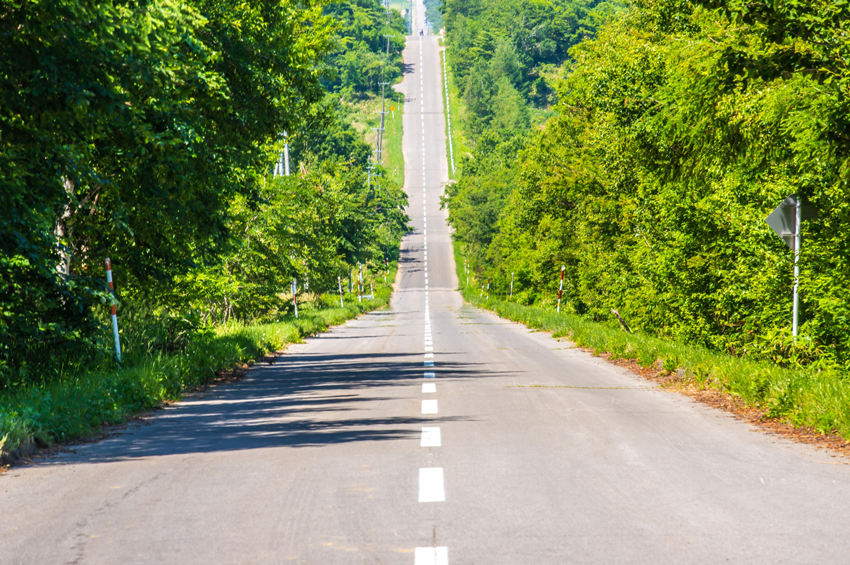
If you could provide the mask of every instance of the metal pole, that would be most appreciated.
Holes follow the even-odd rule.
[[[792,333],[795,340],[798,334],[799,298],[799,263],[801,240],[801,221],[802,209],[801,202],[802,198],[797,194],[796,199],[795,213],[796,215],[796,223],[794,241],[794,270],[793,293],[793,310]]]
[[[559,290],[558,299],[557,311],[559,314],[560,310],[561,300],[562,294],[564,275],[565,270],[565,266],[562,266],[561,271],[561,277]]]
[[[385,86],[390,83],[383,82],[379,84],[381,84],[382,88],[382,98],[381,121],[380,127],[378,131],[377,144],[377,162],[382,164],[382,153],[383,133],[385,125]],[[387,39],[389,45],[389,35]]]
[[[512,272],[511,284],[510,289],[510,297],[512,298],[513,293],[514,277],[514,273]]]
[[[121,363],[121,351],[119,333],[118,328],[116,307],[114,303],[111,306],[111,316],[113,329],[116,354],[118,362]],[[113,297],[114,301],[114,287],[111,266],[111,262],[108,257],[106,260],[106,270],[108,286],[110,293]]]

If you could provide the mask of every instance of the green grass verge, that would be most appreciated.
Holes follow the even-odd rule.
[[[403,97],[390,88],[386,91],[385,111],[387,112],[384,127],[385,131],[382,142],[383,162],[384,167],[391,180],[403,187],[404,179],[404,158],[402,148],[402,119]],[[380,127],[381,96],[371,95],[367,98],[354,102],[349,102],[348,105],[353,115],[352,125],[362,134],[365,141],[372,147],[376,147],[377,133],[374,128]]]
[[[120,423],[137,413],[149,410],[165,402],[179,400],[184,391],[206,384],[215,379],[217,373],[234,369],[268,353],[339,324],[362,313],[388,305],[395,273],[394,267],[388,275],[388,283],[375,276],[375,299],[357,302],[356,294],[345,296],[345,307],[339,307],[339,296],[327,295],[312,304],[303,304],[297,320],[291,315],[271,323],[234,323],[215,328],[191,341],[183,352],[171,355],[159,354],[130,361],[122,368],[81,373],[41,387],[31,387],[0,396],[0,457],[14,459],[17,451],[36,445],[43,447],[91,435],[102,425]]]
[[[385,129],[382,146],[384,157],[384,166],[391,179],[400,186],[404,186],[404,172],[405,166],[402,146],[403,128],[402,116],[403,112],[403,97],[392,91],[393,99],[387,99],[387,109],[390,113],[386,115]]]
[[[449,162],[449,178],[453,180],[457,179],[460,173],[459,169],[461,156],[470,154],[469,144],[462,135],[460,129],[461,114],[463,109],[460,96],[448,63],[446,58],[448,79],[448,100],[446,96],[445,82],[442,86],[444,101],[444,115],[446,119],[446,152]],[[443,62],[451,48],[447,47],[440,52],[442,70]],[[452,172],[451,159],[452,151],[454,156],[455,170]],[[449,135],[449,117],[451,121],[451,135]],[[451,149],[448,143],[451,138]],[[446,107],[449,111],[445,112]]]
[[[589,348],[596,354],[610,353],[612,358],[634,360],[645,368],[659,363],[667,372],[683,371],[683,380],[698,386],[722,391],[741,398],[747,405],[766,411],[766,417],[784,421],[799,427],[811,428],[823,433],[836,433],[850,440],[850,388],[847,375],[838,372],[788,369],[764,362],[735,357],[704,348],[640,333],[627,333],[616,325],[591,321],[576,315],[556,312],[554,308],[526,306],[491,296],[489,300],[480,297],[480,282],[472,279],[466,289],[462,258],[456,246],[455,256],[464,300],[475,306],[493,311],[500,316],[536,329],[552,332],[554,337],[566,337],[580,347]]]

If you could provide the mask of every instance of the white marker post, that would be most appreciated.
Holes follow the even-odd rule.
[[[794,270],[793,287],[792,328],[792,336],[796,339],[798,332],[799,300],[799,278],[800,272],[799,265],[801,236],[802,208],[802,199],[798,196],[795,200],[795,219],[794,242]]]
[[[341,277],[338,276],[339,294],[341,307],[343,307],[344,309],[343,292],[341,284]]]
[[[293,278],[292,280],[291,287],[293,298],[295,318],[298,318],[297,295],[297,279]]]
[[[106,260],[106,272],[109,291],[113,298],[113,303],[111,306],[111,315],[114,337],[117,360],[120,364],[121,361],[121,351],[119,334],[117,320],[116,304],[114,303],[115,297],[111,266],[111,262],[108,257]]]
[[[512,299],[513,293],[514,277],[514,273],[512,272],[511,282],[510,291],[510,296]]]
[[[487,280],[487,287],[486,300],[489,300],[490,281],[490,277],[488,277]]]
[[[559,290],[558,299],[557,311],[559,314],[560,310],[561,300],[562,294],[564,275],[565,270],[565,266],[561,266],[561,277]]]
[[[358,263],[358,302],[362,302],[362,264]]]
[[[284,147],[284,159],[285,175],[290,177],[289,153],[288,133],[284,130],[284,136],[285,140]]]

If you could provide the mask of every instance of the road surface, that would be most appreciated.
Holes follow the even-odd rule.
[[[399,280],[390,310],[372,313],[297,346],[275,364],[258,366],[241,382],[223,385],[171,407],[113,437],[0,475],[0,563],[177,563],[446,564],[683,563],[838,563],[850,561],[850,469],[821,451],[765,435],[724,414],[655,387],[637,377],[541,334],[464,306],[458,291],[449,235],[438,201],[447,172],[438,39],[414,29],[404,54],[413,71],[405,76],[404,144],[410,212],[416,230],[403,241]],[[415,21],[425,21],[420,1]]]

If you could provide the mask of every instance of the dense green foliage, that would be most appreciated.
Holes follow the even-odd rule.
[[[376,90],[378,77],[400,77],[400,17],[373,0],[337,2],[274,0],[241,3],[228,0],[40,0],[5,5],[0,23],[0,183],[0,348],[0,389],[46,382],[109,351],[111,338],[105,322],[110,297],[105,288],[104,259],[112,258],[118,300],[124,307],[141,305],[189,327],[235,319],[269,318],[286,311],[290,280],[316,291],[327,291],[358,262],[380,263],[393,254],[406,227],[402,188],[390,182],[369,186],[365,180],[369,148],[351,124],[339,96],[365,96]],[[284,130],[292,143],[292,177],[274,177],[272,170],[282,151]],[[371,67],[358,69],[344,63],[369,59]],[[389,59],[384,34],[393,36]],[[129,329],[125,346],[134,347]]]
[[[474,264],[504,295],[514,272],[516,301],[552,305],[557,296],[560,265],[566,265],[565,308],[596,320],[611,319],[611,309],[617,309],[634,329],[738,354],[762,357],[786,364],[848,369],[850,354],[850,200],[848,174],[850,74],[843,62],[850,52],[846,31],[850,6],[825,0],[772,3],[727,0],[685,1],[639,0],[599,29],[596,37],[570,47],[570,58],[562,67],[555,115],[541,130],[513,135],[498,127],[483,128],[472,158],[463,163],[463,176],[445,195],[456,237]],[[793,254],[763,221],[787,194],[803,194],[820,209],[820,219],[804,223],[801,262],[802,338],[790,339]],[[473,14],[466,26],[485,25]],[[451,30],[451,10],[445,15]]]
[[[536,0],[532,2],[514,2],[507,0],[444,0],[442,7],[450,54],[449,61],[467,110],[463,120],[468,133],[473,139],[485,131],[519,132],[527,129],[532,120],[532,108],[545,109],[555,100],[552,83],[557,67],[567,60],[569,48],[591,35],[604,19],[621,8],[621,2],[614,0]]]
[[[325,10],[340,26],[336,36],[335,47],[328,60],[329,65],[334,71],[330,80],[325,82],[328,89],[349,96],[357,97],[369,92],[381,93],[380,82],[392,84],[401,79],[401,52],[404,46],[407,25],[400,13],[394,10],[385,11],[383,3],[373,0],[348,0],[329,4]],[[389,47],[385,36],[389,34]],[[390,26],[386,25],[389,16]]]
[[[442,29],[444,24],[442,12],[440,10],[442,4],[442,0],[422,0],[425,7],[425,14],[431,33],[438,33]]]

